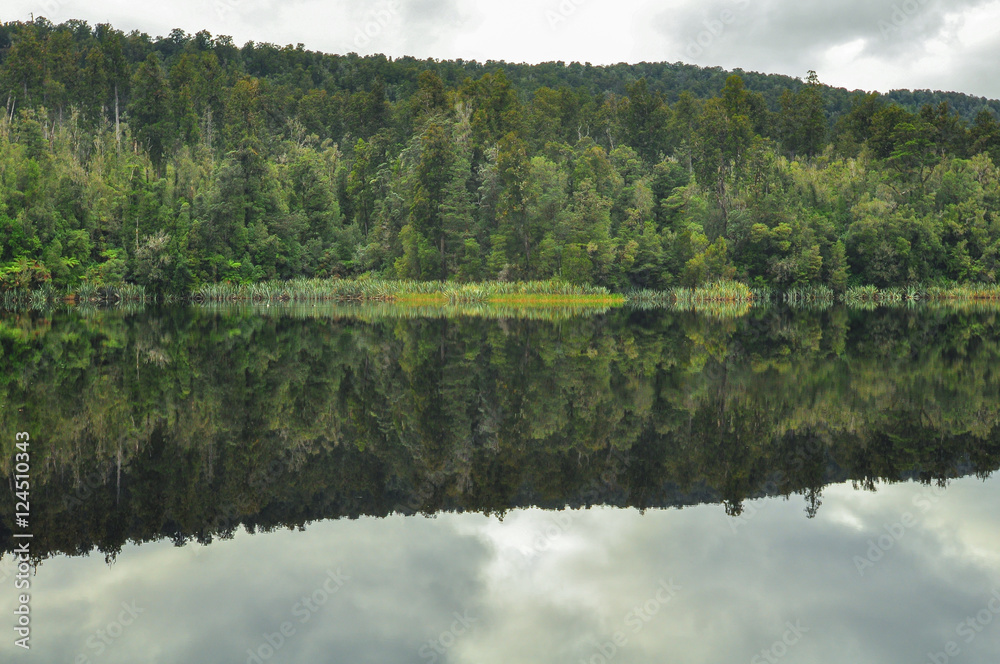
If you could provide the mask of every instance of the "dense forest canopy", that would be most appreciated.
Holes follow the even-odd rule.
[[[600,67],[577,63],[515,64],[328,55],[297,47],[250,43],[238,48],[229,37],[175,30],[163,38],[73,20],[57,26],[42,18],[0,25],[0,215],[0,288],[141,285],[156,291],[186,293],[205,283],[356,275],[465,281],[555,278],[619,289],[689,286],[728,277],[783,288],[823,284],[840,291],[854,283],[880,286],[996,280],[1000,237],[1000,102],[956,93],[895,91],[885,95],[825,87],[813,71],[804,79],[658,62]]]

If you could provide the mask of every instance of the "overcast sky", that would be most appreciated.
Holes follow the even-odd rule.
[[[25,20],[33,13],[57,22],[73,18],[110,23],[123,30],[139,29],[156,37],[178,27],[192,33],[202,29],[232,36],[239,45],[249,40],[286,44],[302,43],[309,49],[331,52],[383,53],[387,55],[534,62],[558,60],[598,64],[645,61],[678,61],[800,76],[815,68],[823,82],[852,89],[926,88],[958,91],[1000,99],[1000,79],[993,70],[1000,57],[1000,0],[827,0],[821,3],[784,0],[380,0],[371,3],[346,0],[173,0],[169,2],[137,2],[130,0],[5,0],[0,19]]]

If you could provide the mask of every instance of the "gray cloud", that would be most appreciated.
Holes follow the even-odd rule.
[[[990,63],[985,54],[962,43],[955,31],[960,25],[946,18],[993,4],[988,0],[961,0],[945,3],[940,0],[849,0],[809,4],[788,0],[717,0],[711,3],[665,8],[652,20],[656,31],[667,42],[675,45],[682,60],[801,76],[809,69],[821,69],[831,49],[862,42],[856,56],[865,60],[856,67],[872,67],[874,62],[889,67],[905,68],[927,53],[929,44],[936,42],[946,45],[954,61],[946,76],[916,75],[906,85],[894,80],[879,87],[937,88],[1000,96],[1000,86],[977,74]]]
[[[964,53],[959,66],[950,69],[946,72],[930,77],[928,87],[938,89],[955,90],[968,92],[992,98],[1000,98],[1000,80],[996,75],[996,64],[1000,59],[1000,40],[971,49]]]

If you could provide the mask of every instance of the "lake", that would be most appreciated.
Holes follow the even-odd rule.
[[[0,315],[0,433],[10,490],[2,494],[0,591],[1,661],[88,663],[438,662],[445,663],[543,662],[863,663],[1000,661],[1000,384],[1000,317],[990,308],[902,307],[690,312],[618,308],[597,313],[453,311],[446,316],[396,307],[299,306],[192,306],[7,312]],[[15,646],[17,533],[30,532],[30,654]],[[16,431],[30,432],[30,527],[15,525]]]

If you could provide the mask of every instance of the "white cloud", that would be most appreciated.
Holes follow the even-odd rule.
[[[167,541],[126,547],[110,569],[99,556],[47,559],[33,578],[32,603],[39,662],[74,661],[78,653],[105,664],[200,661],[240,664],[286,621],[297,630],[271,662],[326,661],[334,651],[339,661],[423,662],[418,649],[455,626],[456,612],[472,620],[439,662],[586,661],[619,632],[628,639],[613,660],[621,664],[673,660],[713,663],[747,661],[781,637],[787,621],[800,621],[809,631],[786,661],[891,663],[918,660],[955,637],[955,625],[984,608],[1000,582],[995,506],[1000,492],[1000,477],[984,482],[970,476],[938,491],[911,483],[882,487],[875,495],[845,485],[826,487],[818,518],[806,520],[801,497],[754,500],[753,511],[736,523],[725,517],[719,504],[645,512],[606,508],[565,512],[513,509],[502,521],[476,514],[327,521],[309,525],[304,532],[283,530],[179,549]],[[338,568],[352,578],[304,624],[293,608]],[[119,616],[125,601],[144,611],[99,658],[87,641]],[[999,661],[1000,641],[986,634],[961,648],[966,661]],[[892,531],[879,560],[859,574],[855,559]],[[11,616],[13,593],[0,595],[0,611]],[[658,590],[671,581],[680,587],[670,601]],[[538,552],[525,562],[513,553],[535,546]],[[8,662],[14,646],[0,641],[0,658]],[[650,607],[649,620],[636,621],[635,608]],[[915,517],[908,528],[897,527],[909,511]]]

